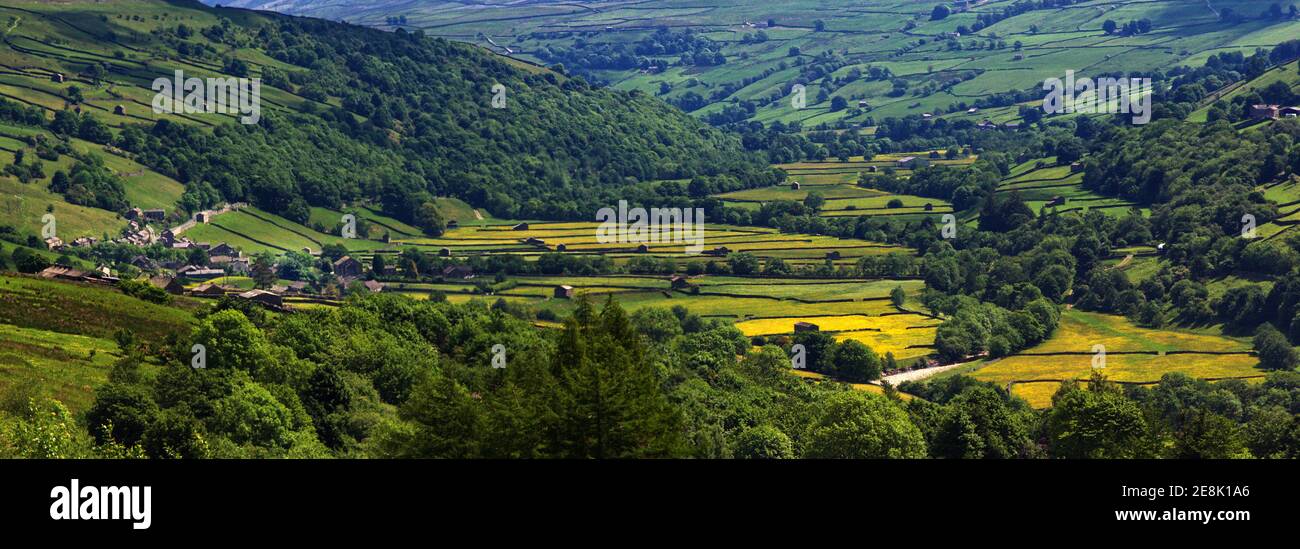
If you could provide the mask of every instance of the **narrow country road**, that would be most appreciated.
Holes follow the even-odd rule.
[[[913,370],[884,377],[871,383],[879,385],[886,381],[896,387],[900,384],[906,381],[919,381],[933,376],[946,371],[966,365],[974,361],[968,361],[959,363],[942,366]]]

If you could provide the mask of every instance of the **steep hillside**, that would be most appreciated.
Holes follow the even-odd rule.
[[[26,162],[6,176],[64,194],[65,201],[114,213],[135,205],[196,210],[223,201],[243,201],[305,224],[313,206],[338,210],[348,204],[369,203],[391,217],[435,231],[441,220],[423,207],[437,196],[455,196],[502,216],[588,219],[597,208],[630,196],[626,186],[649,181],[731,173],[743,180],[771,178],[769,170],[744,158],[737,141],[644,94],[592,89],[574,80],[466,45],[415,34],[386,32],[336,23],[204,6],[190,1],[120,0],[108,2],[10,2],[0,8],[4,31],[0,67],[0,122],[11,126],[0,145],[11,164],[20,155]],[[189,77],[261,77],[260,122],[241,125],[233,113],[154,113],[154,78],[173,76],[180,69]],[[36,133],[47,133],[49,143],[68,143],[111,158],[108,172],[87,185],[51,185],[55,166],[41,165],[37,141],[21,142]],[[162,193],[141,192],[132,178],[142,178]],[[87,162],[86,153],[67,164]]]
[[[988,0],[980,2],[811,0],[780,2],[599,0],[580,4],[564,2],[341,0],[314,2],[286,0],[237,0],[237,5],[347,21],[387,29],[422,29],[429,33],[476,44],[532,62],[563,65],[569,72],[622,89],[650,92],[714,121],[802,122],[805,127],[823,123],[844,125],[925,113],[963,118],[969,106],[981,106],[980,118],[1005,116],[1030,97],[1046,77],[1060,77],[1067,68],[1083,74],[1163,72],[1179,65],[1199,66],[1210,55],[1227,52],[1248,54],[1258,47],[1269,47],[1300,33],[1300,23],[1286,1],[1273,13],[1268,2],[1249,0],[1171,0],[1136,2],[1124,0]],[[794,109],[791,98],[794,83],[806,85],[806,108]]]

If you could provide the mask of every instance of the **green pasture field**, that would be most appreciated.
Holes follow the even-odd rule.
[[[381,239],[386,232],[394,239],[409,238],[417,238],[423,235],[423,231],[408,224],[384,215],[373,208],[364,206],[346,210],[354,213],[361,219],[370,222],[370,234],[357,236],[362,238]],[[322,207],[312,207],[308,224],[314,227],[318,225],[323,227],[328,231],[332,231],[341,221],[346,212]]]
[[[1249,285],[1258,285],[1265,294],[1269,292],[1274,284],[1274,280],[1264,279],[1252,279],[1239,276],[1226,276],[1209,280],[1205,284],[1209,299],[1216,299],[1220,298],[1228,291],[1234,288]]]
[[[233,120],[235,115],[214,113],[174,115],[153,113],[151,102],[156,92],[149,87],[154,78],[172,75],[178,68],[195,77],[222,76],[220,64],[193,58],[179,59],[159,42],[148,43],[119,37],[151,35],[152,31],[184,24],[197,29],[220,24],[220,17],[243,19],[248,15],[231,11],[217,13],[194,10],[169,10],[165,3],[123,0],[109,4],[79,3],[73,11],[58,3],[17,0],[0,7],[0,21],[8,21],[4,48],[0,48],[0,64],[8,68],[0,76],[0,97],[39,106],[51,113],[69,106],[66,88],[76,85],[83,93],[82,109],[106,123],[114,133],[126,124],[150,124],[164,116],[175,122],[208,126]],[[263,111],[295,109],[310,100],[264,83],[261,90]],[[250,67],[251,76],[259,76],[264,67],[295,68],[250,49],[224,52],[238,57]],[[81,75],[92,62],[108,66],[110,76],[97,83]],[[196,33],[187,41],[224,51],[230,49]],[[57,84],[52,78],[55,72],[65,74],[66,82]],[[105,28],[114,32],[111,36],[86,30]],[[114,114],[114,107],[122,106],[124,114]]]
[[[1127,264],[1119,268],[1124,271],[1131,282],[1135,284],[1139,283],[1145,279],[1155,275],[1159,272],[1161,265],[1156,256],[1134,256]],[[1107,260],[1106,263],[1113,265],[1117,265],[1124,260],[1121,258]]]
[[[1051,207],[1057,213],[1097,210],[1113,217],[1127,217],[1135,208],[1145,216],[1150,216],[1150,208],[1120,198],[1104,196],[1082,188],[1083,172],[1071,172],[1070,166],[1055,166],[1055,159],[1051,157],[1019,163],[999,185],[997,192],[1004,196],[1014,193],[1020,197],[1032,211],[1037,212],[1047,207],[1048,203],[1058,197],[1065,199],[1065,204]]]
[[[1166,328],[1158,330],[1140,328],[1124,317],[1072,310],[1066,310],[1055,333],[1044,343],[1008,357],[987,361],[971,375],[978,379],[1009,385],[1038,408],[1050,405],[1051,392],[1038,383],[1018,383],[1071,379],[1087,379],[1095,365],[1096,345],[1102,345],[1106,354],[1101,370],[1112,380],[1130,382],[1156,382],[1167,372],[1182,372],[1199,378],[1260,378],[1264,373],[1257,368],[1259,360],[1251,352],[1248,338],[1222,335],[1216,327],[1196,329]]]
[[[509,225],[465,227],[448,231],[442,237],[402,240],[401,244],[411,244],[435,248],[447,247],[454,254],[495,252],[534,256],[553,250],[562,243],[570,253],[598,253],[618,258],[636,257],[637,242],[598,242],[597,237],[598,222],[567,222],[563,223],[534,223],[526,230],[511,230]],[[826,252],[839,251],[846,258],[880,253],[899,252],[911,253],[903,248],[864,241],[826,236],[785,234],[767,229],[710,224],[706,226],[703,238],[703,252],[723,245],[733,252],[748,251],[761,258],[774,257],[825,258]],[[690,260],[725,260],[725,257],[689,256],[683,243],[653,243],[647,243],[649,255]],[[542,244],[528,244],[524,241],[531,238],[542,239]]]
[[[566,312],[572,309],[573,300],[553,297],[554,288],[560,285],[573,286],[578,295],[586,294],[601,299],[606,294],[614,294],[626,309],[635,310],[643,307],[683,305],[693,312],[708,316],[725,316],[734,318],[837,315],[877,315],[899,312],[888,302],[888,294],[895,287],[902,286],[913,299],[918,298],[924,283],[918,280],[827,281],[818,279],[720,277],[706,276],[691,277],[690,283],[701,287],[698,294],[685,291],[673,291],[667,276],[518,276],[509,278],[518,285],[491,296],[478,296],[487,299],[504,296],[530,301],[542,308]],[[448,281],[443,283],[420,283],[392,282],[386,290],[412,294],[425,294],[438,290],[451,295],[473,295],[472,281]]]
[[[1188,120],[1196,122],[1206,122],[1211,105],[1220,100],[1227,102],[1238,96],[1248,94],[1254,91],[1261,90],[1277,82],[1283,82],[1289,85],[1293,91],[1300,87],[1300,59],[1271,69],[1257,78],[1231,86],[1227,89],[1211,94],[1202,101],[1203,106],[1189,115]]]
[[[139,336],[151,341],[162,341],[170,333],[187,333],[193,318],[191,311],[199,306],[194,300],[176,297],[174,306],[158,305],[127,296],[111,288],[95,285],[87,285],[45,280],[27,276],[0,275],[0,323],[41,330],[103,338],[110,338],[121,328],[128,328]]]
[[[116,236],[127,223],[115,212],[68,203],[62,196],[50,191],[48,187],[57,171],[69,172],[77,161],[71,155],[61,155],[54,161],[40,160],[45,177],[23,183],[13,176],[0,175],[0,213],[7,222],[22,232],[39,235],[44,225],[43,216],[47,213],[54,213],[56,234],[66,242],[82,236]],[[70,145],[81,154],[93,154],[101,158],[108,169],[121,179],[127,201],[130,205],[144,209],[161,208],[171,213],[184,190],[182,184],[112,152],[100,145],[73,138]],[[38,158],[33,147],[28,146],[26,138],[41,134],[52,140],[53,136],[42,130],[0,124],[0,163],[11,164],[16,150],[23,150],[28,163]]]
[[[385,247],[385,243],[360,238],[352,239],[322,233],[253,207],[216,216],[210,223],[196,225],[182,234],[195,241],[212,243],[225,242],[249,254],[268,252],[276,254],[307,249],[318,253],[325,244],[339,244],[350,250],[373,250]]]
[[[65,202],[62,196],[49,191],[46,185],[36,182],[24,184],[12,177],[0,177],[0,218],[22,232],[39,235],[45,224],[42,220],[46,213],[52,213],[55,217],[57,234],[67,242],[81,236],[102,237],[106,231],[112,236],[126,223],[114,213],[95,208],[75,205]],[[0,151],[0,162],[11,161],[9,154]],[[47,211],[52,206],[53,212]]]
[[[810,316],[852,314],[865,314],[874,316],[897,311],[886,301],[841,302],[829,303],[807,303],[789,300],[753,297],[738,297],[715,295],[693,295],[665,290],[635,291],[617,294],[620,304],[631,311],[646,307],[670,307],[681,304],[691,311],[705,316],[726,317],[736,319],[763,317]],[[538,306],[566,313],[572,310],[572,303],[566,300],[552,299]]]
[[[725,201],[756,201],[760,202],[784,200],[793,201],[803,201],[811,192],[819,192],[827,199],[842,198],[864,198],[881,196],[884,192],[872,189],[867,189],[850,185],[820,186],[811,186],[794,189],[789,183],[784,185],[744,190],[721,194],[716,196]]]
[[[869,174],[868,167],[889,167],[905,156],[928,157],[928,152],[881,154],[867,162],[860,157],[844,162],[837,161],[805,162],[776,165],[790,174],[789,182],[779,185],[713,195],[733,207],[756,210],[765,202],[782,200],[802,201],[813,192],[821,194],[826,200],[819,214],[828,217],[893,216],[906,221],[914,221],[929,215],[939,215],[953,211],[951,204],[944,200],[892,193],[858,185],[859,178],[864,174]],[[951,160],[941,159],[930,161],[933,163],[961,167],[974,162],[975,157],[965,157]],[[889,207],[889,203],[896,199],[902,202],[902,207]],[[897,175],[906,176],[911,170],[896,170]],[[795,190],[793,182],[799,182],[799,188]]]
[[[108,374],[120,353],[117,344],[110,339],[90,337],[15,326],[10,324],[0,324],[0,394],[22,388],[35,388],[35,395],[58,399],[75,412],[85,411],[93,400],[94,389],[107,381]]]

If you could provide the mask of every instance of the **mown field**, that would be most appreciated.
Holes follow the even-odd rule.
[[[1102,345],[1106,354],[1102,371],[1112,381],[1154,384],[1167,372],[1182,372],[1194,377],[1210,379],[1256,379],[1264,376],[1247,338],[1225,336],[1212,328],[1194,331],[1175,328],[1156,330],[1137,327],[1123,317],[1067,309],[1062,316],[1059,328],[1048,341],[1011,356],[989,361],[971,374],[975,378],[1008,387],[1036,407],[1046,407],[1060,382],[1066,380],[1087,380],[1093,369],[1095,352],[1093,345]]]
[[[747,335],[781,335],[793,332],[793,322],[806,320],[818,323],[841,339],[857,339],[875,348],[879,353],[892,352],[901,362],[930,354],[937,320],[917,314],[902,312],[889,302],[889,292],[901,286],[911,299],[917,299],[925,284],[918,280],[811,279],[702,275],[689,278],[694,289],[673,289],[667,275],[618,274],[595,276],[508,276],[508,287],[485,296],[474,284],[479,280],[449,280],[440,283],[389,281],[386,290],[425,300],[437,291],[453,302],[502,299],[563,315],[572,311],[573,300],[554,298],[555,287],[566,284],[598,300],[612,294],[627,310],[682,305],[700,315],[736,320]],[[358,210],[364,219],[387,225],[392,241],[388,246],[376,240],[346,239],[324,233],[254,208],[219,216],[211,223],[198,226],[185,233],[194,240],[231,243],[249,253],[309,249],[317,252],[322,244],[339,243],[365,262],[375,253],[390,254],[409,245],[433,254],[445,248],[453,259],[485,255],[517,255],[530,262],[565,245],[565,254],[607,256],[620,266],[637,257],[649,257],[676,262],[680,273],[688,262],[726,261],[726,256],[686,255],[684,243],[650,243],[646,253],[636,252],[637,243],[598,241],[596,222],[530,222],[527,230],[514,230],[515,221],[489,220],[449,230],[438,238],[409,234],[402,225],[366,209]],[[822,265],[828,252],[841,253],[834,265],[850,267],[862,256],[892,253],[914,253],[906,248],[859,240],[814,235],[784,234],[772,229],[706,224],[702,243],[706,252],[722,245],[734,252],[749,252],[764,262],[776,257],[794,265]],[[326,224],[336,212],[317,208],[310,223]],[[230,277],[220,280],[234,287],[251,287],[251,278]],[[318,303],[291,303],[295,309],[322,306]],[[528,239],[541,239],[542,243],[528,243]]]
[[[893,219],[912,221],[930,215],[940,215],[953,212],[952,205],[945,200],[893,193],[858,184],[864,174],[884,174],[888,171],[903,179],[910,175],[911,169],[896,166],[900,158],[911,156],[928,159],[930,152],[898,153],[878,155],[870,160],[857,157],[842,161],[835,159],[775,165],[789,174],[788,181],[780,185],[725,193],[715,195],[729,206],[757,210],[764,202],[783,201],[803,201],[812,193],[820,194],[825,201],[818,214],[825,217],[887,216]],[[972,156],[953,159],[934,159],[930,163],[957,167],[967,166],[977,159]]]
[[[531,222],[526,230],[513,230],[514,222],[498,222],[454,229],[437,238],[424,237],[395,239],[394,244],[418,247],[427,251],[438,251],[445,248],[455,257],[474,255],[510,253],[532,260],[544,253],[557,251],[560,245],[565,245],[565,253],[580,254],[597,254],[610,257],[620,264],[633,257],[644,256],[673,259],[677,261],[723,261],[725,257],[687,253],[687,247],[695,242],[670,241],[646,243],[647,252],[638,252],[639,241],[619,241],[614,237],[600,241],[597,222]],[[851,265],[862,256],[895,253],[912,253],[901,247],[867,241],[816,235],[784,234],[774,229],[710,224],[706,219],[701,242],[703,253],[722,246],[733,252],[748,252],[762,259],[778,258],[795,265],[824,263],[828,253],[839,252],[840,259],[832,261],[837,265]],[[528,243],[531,238],[542,242]]]
[[[368,259],[374,252],[395,253],[408,245],[431,253],[447,248],[454,257],[491,254],[513,254],[532,260],[563,245],[567,253],[608,256],[620,263],[637,256],[668,257],[684,261],[724,260],[703,253],[687,254],[687,246],[694,243],[666,237],[661,242],[649,242],[647,252],[638,252],[639,241],[600,241],[597,222],[530,222],[527,230],[511,229],[520,221],[495,219],[479,213],[484,219],[471,219],[437,237],[425,236],[413,227],[366,207],[349,210],[369,224],[369,234],[347,239],[335,234],[344,212],[314,207],[307,226],[253,207],[242,210],[219,215],[209,223],[196,225],[183,235],[198,242],[227,243],[251,254],[265,252],[276,254],[307,249],[318,254],[324,245],[340,245],[359,257]],[[822,264],[828,252],[840,252],[836,265],[850,265],[863,256],[909,251],[901,247],[866,241],[808,234],[784,234],[774,229],[710,224],[705,220],[701,253],[723,246],[734,252],[748,252],[760,258],[779,257],[791,264]],[[456,199],[438,199],[438,207],[446,212],[466,211],[471,216],[473,209]],[[57,195],[50,194],[50,199],[68,207]],[[391,238],[386,244],[382,239],[385,233]],[[529,243],[529,239],[539,239],[542,243]],[[93,212],[108,213],[88,207]]]
[[[275,254],[306,249],[318,253],[325,244],[340,244],[350,249],[376,249],[385,246],[382,242],[362,238],[346,239],[339,236],[322,233],[253,207],[249,207],[241,210],[220,215],[209,223],[197,225],[183,234],[196,242],[225,242],[248,253],[270,252]]]
[[[793,333],[794,322],[808,322],[818,325],[822,331],[833,332],[837,340],[856,340],[870,347],[880,355],[891,352],[899,361],[909,361],[932,353],[936,328],[941,321],[918,314],[902,313],[896,311],[875,316],[859,315],[786,317],[741,321],[736,325],[747,335],[784,335]]]

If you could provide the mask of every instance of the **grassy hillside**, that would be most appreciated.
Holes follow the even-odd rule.
[[[1258,368],[1259,359],[1252,354],[1249,341],[1242,338],[1225,337],[1210,329],[1197,332],[1176,329],[1153,330],[1140,328],[1122,317],[1076,311],[1066,311],[1054,336],[1042,344],[1014,355],[989,362],[973,373],[973,377],[1008,387],[1037,407],[1047,407],[1060,382],[1066,380],[1085,380],[1097,366],[1112,380],[1134,383],[1156,383],[1165,373],[1182,372],[1198,378],[1221,379],[1262,379],[1266,372]],[[1104,363],[1096,362],[1097,350],[1093,345],[1102,345],[1106,354]]]
[[[169,336],[187,336],[194,319],[191,313],[199,304],[180,297],[172,306],[152,304],[124,295],[110,287],[85,285],[0,274],[0,395],[46,396],[58,399],[75,411],[82,411],[92,402],[94,389],[105,383],[112,366],[123,354],[114,335],[120,330],[128,330],[148,346],[158,349]]]
[[[54,213],[57,221],[57,234],[67,242],[82,236],[102,237],[105,233],[115,237],[127,222],[115,212],[67,202],[64,197],[50,190],[49,186],[58,171],[68,172],[79,160],[68,154],[64,154],[51,161],[41,159],[43,175],[25,182],[9,175],[0,175],[0,221],[21,231],[39,235],[45,212]],[[181,183],[146,167],[118,150],[75,137],[68,137],[66,144],[77,155],[95,155],[102,159],[107,169],[122,181],[127,204],[144,209],[161,208],[173,214],[185,187]],[[31,162],[38,154],[33,140],[59,141],[54,133],[47,130],[0,123],[0,165],[11,165],[19,151]]]
[[[349,0],[325,2],[238,0],[232,4],[335,19],[384,28],[420,29],[432,34],[472,42],[531,62],[564,64],[567,69],[625,90],[639,90],[681,102],[693,95],[699,99],[688,102],[698,115],[708,115],[737,102],[754,106],[750,119],[762,121],[853,122],[927,112],[951,112],[963,118],[966,105],[987,94],[1037,87],[1046,77],[1060,77],[1067,68],[1086,74],[1161,70],[1181,64],[1200,66],[1209,55],[1222,52],[1249,52],[1297,36],[1300,21],[1260,17],[1268,4],[1243,0],[1228,1],[1174,0],[1151,2],[1103,0],[1025,11],[1010,0],[988,1],[936,21],[931,16],[936,1],[913,0],[864,3],[851,1],[735,2],[656,2],[652,4],[605,0],[580,5],[540,3],[521,5],[491,0],[415,3],[386,0]],[[705,51],[726,61],[682,62],[679,51],[636,47],[646,41],[677,44],[681,41],[654,40],[656,31],[691,32],[702,45],[689,50],[688,56]],[[1152,29],[1137,35],[1106,34],[1102,28],[1107,19],[1122,24],[1147,19]],[[788,98],[791,83],[807,84],[807,108],[795,111]],[[849,108],[831,111],[831,100],[844,97]],[[871,76],[871,70],[888,70],[887,76]],[[981,116],[1005,117],[1001,109]],[[869,102],[869,109],[857,109],[858,100]],[[890,93],[900,81],[905,92]]]
[[[45,208],[60,201],[45,192],[57,170],[67,171],[80,158],[38,159],[35,134],[84,154],[100,155],[122,188],[121,194],[101,190],[74,202],[108,211],[67,208],[60,237],[115,235],[124,223],[112,215],[129,207],[195,210],[225,201],[249,202],[265,211],[306,224],[315,208],[337,211],[366,204],[378,220],[403,232],[435,221],[418,217],[421,206],[432,202],[445,219],[472,222],[489,212],[508,217],[583,218],[639,182],[724,173],[765,174],[765,168],[743,157],[735,140],[644,94],[591,89],[556,74],[470,46],[416,35],[239,10],[209,8],[191,1],[122,0],[111,2],[12,2],[0,7],[5,30],[0,48],[0,164],[9,165],[21,154],[23,167],[44,172],[16,187],[10,174],[1,176],[6,221],[28,233],[38,226]],[[189,77],[260,77],[262,118],[258,125],[241,125],[232,113],[155,113],[151,83],[180,69]],[[495,86],[504,86],[506,102],[494,108]]]
[[[878,155],[868,161],[861,157],[849,158],[847,162],[833,159],[782,164],[774,166],[789,174],[789,182],[774,186],[722,193],[716,196],[729,206],[757,210],[763,203],[777,201],[804,201],[810,194],[817,193],[826,200],[817,213],[824,217],[854,217],[861,216],[902,221],[913,221],[929,217],[937,219],[944,214],[953,212],[952,206],[945,200],[893,193],[871,187],[868,183],[862,183],[863,175],[881,173],[888,168],[899,177],[906,178],[912,173],[908,168],[895,168],[897,159],[909,156],[926,157],[930,151]],[[935,160],[934,164],[958,167],[968,166],[975,160],[974,156],[947,160],[943,159]]]
[[[21,394],[54,398],[68,405],[71,410],[82,411],[93,401],[93,389],[106,381],[108,373],[118,356],[119,346],[110,339],[82,336],[20,327],[0,323],[0,394]]]
[[[1283,83],[1294,92],[1300,90],[1300,60],[1293,62],[1279,65],[1272,68],[1256,78],[1238,83],[1219,90],[1202,100],[1204,106],[1190,114],[1188,119],[1195,122],[1206,122],[1212,104],[1218,101],[1229,102],[1236,98],[1248,95],[1254,92],[1258,92],[1278,82]]]
[[[186,299],[179,300],[175,307],[158,305],[127,296],[110,288],[51,281],[28,277],[2,275],[0,281],[0,323],[47,331],[90,336],[100,338],[111,338],[119,330],[125,328],[150,341],[160,341],[170,334],[186,332],[193,319],[190,311],[198,305]]]

